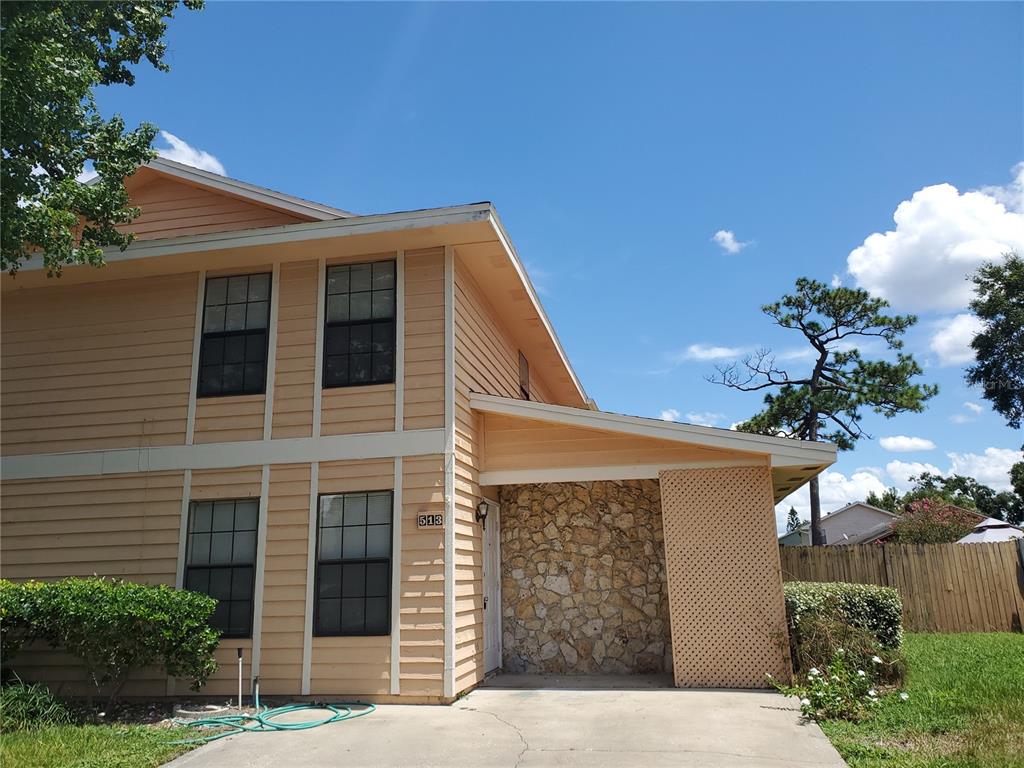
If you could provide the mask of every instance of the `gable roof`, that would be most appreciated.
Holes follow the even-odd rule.
[[[149,175],[158,174],[217,191],[235,197],[251,201],[267,207],[303,216],[314,221],[323,221],[356,216],[350,212],[200,169],[161,157],[157,157],[139,168],[131,179],[140,182],[146,181]],[[94,184],[99,179],[95,178],[87,183]]]

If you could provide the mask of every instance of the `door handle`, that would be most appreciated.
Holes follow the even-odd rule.
[[[484,610],[486,610],[488,606],[488,597],[484,595],[483,602],[483,606]]]

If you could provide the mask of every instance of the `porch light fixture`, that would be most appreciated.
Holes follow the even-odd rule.
[[[486,529],[486,519],[488,514],[489,506],[488,502],[486,500],[482,500],[476,505],[475,520],[481,524],[482,528]]]

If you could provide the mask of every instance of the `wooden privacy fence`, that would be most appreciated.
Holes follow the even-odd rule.
[[[1024,610],[1024,574],[1022,570],[1023,544],[1008,542],[965,544],[870,544],[850,546],[779,547],[784,581],[846,582],[884,585],[896,588],[903,599],[905,628],[909,631],[950,632],[1020,631]]]

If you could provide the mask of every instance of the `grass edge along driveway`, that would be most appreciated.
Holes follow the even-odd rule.
[[[910,676],[905,690],[911,696],[905,703],[888,696],[868,720],[857,724],[838,721],[823,722],[820,726],[852,768],[1008,768],[1024,765],[1024,635],[1008,633],[967,633],[963,634],[909,634],[904,641]]]
[[[155,768],[196,746],[171,744],[174,740],[193,737],[195,733],[181,728],[160,728],[144,725],[64,725],[46,727],[38,730],[7,733],[0,735],[0,763],[6,768],[142,768]]]

